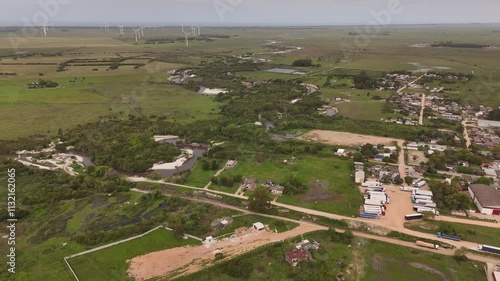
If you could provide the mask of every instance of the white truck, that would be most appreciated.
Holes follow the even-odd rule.
[[[381,187],[384,185],[380,182],[374,181],[364,181],[366,182],[362,183],[362,187],[367,187],[372,188]]]
[[[365,199],[364,204],[367,205],[371,205],[375,206],[384,207],[385,210],[384,202],[383,204],[382,200],[370,199]]]
[[[412,193],[415,195],[422,195],[432,197],[433,195],[432,191],[425,190],[415,189]]]
[[[364,212],[367,213],[372,214],[385,215],[385,212],[383,208],[379,206],[368,205],[364,205]]]
[[[414,187],[408,187],[401,185],[400,187],[400,191],[405,191],[412,192],[414,189]]]
[[[414,187],[418,188],[422,188],[421,187],[426,185],[428,183],[424,180],[422,181],[420,181],[414,184]]]

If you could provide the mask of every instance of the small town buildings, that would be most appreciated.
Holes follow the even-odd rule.
[[[269,187],[269,191],[274,194],[277,195],[282,195],[285,188],[286,187],[284,187],[280,185],[274,185],[273,183],[273,185]]]
[[[253,223],[253,229],[259,231],[265,230],[265,225],[260,222],[255,222],[257,223]]]
[[[481,184],[473,184],[469,186],[468,190],[474,202],[481,213],[489,215],[500,215],[500,193],[497,189],[492,186]]]
[[[242,185],[242,190],[245,191],[249,189],[250,190],[255,190],[257,186],[257,180],[254,178],[244,178]]]
[[[285,259],[289,264],[293,266],[297,266],[301,261],[308,261],[312,260],[312,257],[309,251],[305,249],[301,248],[300,249],[296,249],[286,253],[285,255]]]

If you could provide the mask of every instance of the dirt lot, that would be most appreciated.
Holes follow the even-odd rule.
[[[130,262],[130,266],[127,273],[136,280],[147,280],[156,277],[165,277],[172,278],[191,273],[210,266],[215,257],[216,250],[220,250],[224,255],[225,259],[231,258],[238,255],[267,244],[297,236],[309,232],[319,230],[326,230],[326,227],[316,225],[305,222],[301,222],[300,226],[289,231],[280,233],[266,232],[268,231],[254,232],[246,236],[216,242],[216,243],[197,246],[191,246],[179,247],[151,253],[141,256],[133,258]]]
[[[375,145],[380,144],[384,144],[388,145],[395,141],[399,142],[403,140],[374,136],[357,134],[345,132],[332,131],[318,130],[312,130],[303,135],[297,138],[302,139],[316,141],[320,142],[334,145],[351,146],[355,146],[363,144],[368,143]]]
[[[421,162],[428,162],[428,158],[426,156],[425,158],[425,153],[422,151],[409,150],[407,151],[408,155],[408,164],[411,165],[420,165]],[[415,156],[415,160],[414,158]]]
[[[386,215],[380,218],[380,222],[386,227],[397,230],[402,228],[405,221],[404,215],[409,214],[415,213],[413,210],[413,205],[411,202],[411,192],[400,191],[399,186],[395,185],[384,185],[387,194],[391,199],[390,204],[387,205]]]

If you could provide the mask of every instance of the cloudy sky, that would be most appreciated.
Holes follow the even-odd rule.
[[[97,25],[104,22],[125,24],[132,23],[227,25],[333,25],[368,24],[374,21],[388,22],[392,24],[431,23],[483,23],[500,22],[500,0],[307,0],[1,0],[0,24],[5,25],[32,23],[36,25],[46,22],[61,24],[75,23]]]

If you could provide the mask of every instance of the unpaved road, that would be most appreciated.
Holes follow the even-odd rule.
[[[153,253],[140,257],[134,258],[135,265],[129,269],[130,275],[136,277],[136,280],[144,280],[152,274],[156,276],[163,276],[169,272],[177,274],[185,274],[199,270],[205,265],[204,262],[212,260],[214,256],[214,246],[207,249],[197,248],[194,255],[192,255],[192,248],[181,247],[174,250],[172,249]],[[215,205],[221,207],[240,211],[247,214],[256,214],[262,216],[298,223],[299,227],[286,232],[275,234],[271,233],[267,233],[263,237],[259,234],[249,237],[249,240],[221,241],[225,244],[216,244],[218,250],[222,247],[230,247],[229,252],[223,251],[226,255],[234,256],[271,242],[289,238],[311,231],[327,229],[326,227],[320,226],[309,222],[301,221],[270,215],[256,213],[240,208],[212,200],[184,197],[185,199]],[[366,220],[358,218],[350,218],[318,211],[273,202],[274,205],[314,215],[335,219],[342,219],[360,221],[366,222],[375,225],[385,227],[418,237],[435,240],[439,240],[433,234],[423,233],[404,228],[398,217],[393,223],[388,216],[389,223],[382,220]],[[397,239],[354,231],[355,236],[376,240],[412,248],[448,255],[453,255],[455,251],[441,248],[437,250],[420,247],[411,242],[402,241]],[[489,265],[500,263],[500,258],[491,257],[468,253],[466,254],[469,259],[486,263]],[[475,250],[478,244],[465,241],[456,241],[446,240],[446,243],[453,245],[458,249],[462,247]],[[172,266],[168,266],[160,262],[167,260],[173,256],[178,258],[171,262]],[[398,191],[402,197],[410,193],[397,190],[393,195]],[[144,193],[150,192],[136,189],[132,189],[132,191]],[[182,272],[175,272],[180,268],[184,267]],[[398,213],[397,208],[393,208],[394,213]],[[336,229],[336,231],[343,232],[344,230]]]
[[[317,225],[307,222],[299,221],[300,225],[292,230],[280,233],[276,233],[267,231],[253,232],[242,237],[231,238],[227,240],[218,241],[212,244],[206,244],[198,246],[191,246],[179,247],[151,253],[133,258],[130,262],[130,266],[127,272],[132,277],[140,281],[162,276],[166,276],[170,278],[176,277],[195,272],[207,267],[207,263],[213,263],[215,256],[215,251],[220,250],[224,255],[225,259],[229,259],[264,245],[298,236],[310,232],[320,230],[327,230],[327,227]]]
[[[422,94],[421,105],[421,107],[419,119],[419,124],[422,125],[423,125],[424,109],[425,108],[426,96],[425,94]]]

